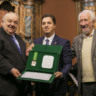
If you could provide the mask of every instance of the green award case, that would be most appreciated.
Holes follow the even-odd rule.
[[[58,68],[60,54],[62,50],[62,46],[50,45],[42,45],[36,44],[35,44],[33,49],[32,47],[32,51],[29,52],[29,55],[27,61],[26,67],[24,71],[22,72],[21,76],[18,77],[18,79],[25,80],[33,81],[42,82],[51,83],[55,77],[54,73],[57,72]]]

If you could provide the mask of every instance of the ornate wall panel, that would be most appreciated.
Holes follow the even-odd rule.
[[[33,39],[34,35],[33,37],[34,34],[33,34],[35,31],[34,27],[35,29],[34,25],[35,27],[35,22],[34,24],[35,20],[34,22],[35,18],[34,19],[35,15],[34,6],[35,8],[34,3],[35,2],[25,1],[27,2],[22,2],[20,5],[20,34],[21,36],[25,41],[28,47],[31,42],[32,44]]]

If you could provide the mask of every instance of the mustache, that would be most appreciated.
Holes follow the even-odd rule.
[[[15,26],[9,25],[8,26],[8,27],[15,28]]]
[[[81,25],[81,28],[85,28],[89,26],[87,25]]]

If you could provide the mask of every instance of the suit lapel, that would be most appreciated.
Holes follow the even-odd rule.
[[[7,34],[6,32],[3,33],[5,34],[5,38],[7,38],[8,41],[10,42],[10,45],[12,45],[13,48],[15,52],[16,51],[16,53],[18,53],[19,56],[21,56],[21,55],[15,43],[12,41],[11,36]],[[17,40],[19,40],[17,39]],[[4,31],[4,30],[3,30]]]
[[[42,37],[41,37],[40,41],[39,39],[39,44],[43,44],[44,36]]]
[[[20,41],[17,37],[17,39],[19,43],[20,48],[22,53],[22,56],[19,51],[18,49],[19,54],[18,52],[18,54],[24,61],[24,63],[26,59],[25,52],[26,49],[25,48],[26,44],[22,43],[22,42],[21,38]]]
[[[93,58],[93,56],[96,44],[95,40],[96,42],[96,31],[94,31],[92,44],[92,51],[91,49],[92,54],[91,54]]]
[[[78,47],[79,45],[78,49],[79,47],[79,52],[81,53],[83,42],[83,40],[84,38],[82,33],[81,36],[80,36],[78,44],[79,44]]]
[[[11,39],[12,38],[9,38],[10,44],[13,46],[14,52],[15,50],[17,55],[18,53],[18,57],[19,55],[21,59],[25,62],[26,58],[25,60],[25,53],[24,55],[25,51],[24,53],[25,49],[23,52],[23,48],[24,50],[22,43],[17,37],[16,35],[16,38],[18,41],[22,54],[21,56],[21,52],[20,54],[19,50],[16,45]]]
[[[51,44],[52,45],[58,45],[58,39],[57,41],[58,37],[55,33],[55,35]]]

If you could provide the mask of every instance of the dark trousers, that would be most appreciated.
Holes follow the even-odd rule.
[[[63,94],[57,92],[56,94],[56,90],[55,92],[53,88],[52,89],[50,88],[49,87],[50,84],[48,83],[36,83],[36,87],[35,85],[36,89],[36,96],[66,96],[66,94],[67,90],[64,90]]]
[[[82,96],[96,96],[96,82],[90,82],[86,83],[82,83],[82,90],[81,88],[82,92]]]
[[[75,85],[70,85],[69,88],[69,92],[68,96],[74,96],[75,95],[77,90],[77,86]]]

